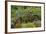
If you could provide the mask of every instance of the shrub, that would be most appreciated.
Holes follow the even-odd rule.
[[[36,21],[35,23],[34,21],[34,25],[37,27],[40,27],[41,26],[41,22],[40,21]]]

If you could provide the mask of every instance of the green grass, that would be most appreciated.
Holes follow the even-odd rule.
[[[35,27],[34,23],[22,23],[22,28],[34,28]]]
[[[32,22],[33,23],[29,22],[27,23],[22,23],[17,25],[16,28],[33,28],[40,27],[42,25],[40,23],[36,23]]]

